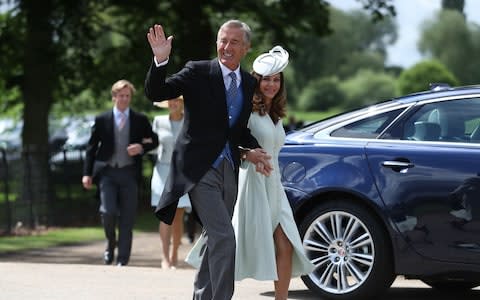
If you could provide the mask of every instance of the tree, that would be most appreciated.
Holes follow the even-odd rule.
[[[301,32],[311,32],[321,36],[329,33],[328,2],[312,0],[259,1],[253,0],[224,2],[219,0],[201,1],[179,0],[171,1],[137,0],[43,0],[0,0],[0,4],[10,3],[15,4],[0,18],[0,48],[2,55],[0,62],[1,86],[5,87],[4,93],[17,89],[21,92],[17,102],[22,102],[24,125],[22,135],[24,153],[31,153],[29,171],[40,181],[34,188],[28,187],[28,193],[41,201],[48,199],[48,119],[53,104],[65,101],[72,108],[70,99],[93,98],[92,104],[109,102],[108,87],[119,78],[128,78],[141,89],[147,67],[151,60],[151,52],[145,40],[146,29],[156,22],[160,22],[177,37],[174,41],[175,48],[171,58],[172,71],[178,69],[187,59],[210,58],[214,52],[214,43],[218,24],[231,17],[247,20],[258,34],[254,41],[260,45],[274,41],[282,42],[293,51],[298,46],[297,39]],[[376,17],[395,12],[390,0],[365,0],[367,9]],[[264,48],[252,50],[251,57],[255,57]]]
[[[380,101],[392,98],[396,95],[395,80],[392,76],[382,72],[374,72],[368,69],[358,71],[354,76],[353,76],[344,81],[340,86],[341,89],[346,99],[342,106],[346,109],[353,109],[376,103]]]
[[[463,0],[442,0],[442,9],[446,10],[447,9],[455,10],[459,12],[463,15],[464,14],[463,10],[464,10],[465,1]]]
[[[337,77],[321,77],[309,82],[300,95],[298,103],[298,108],[304,111],[324,111],[334,106],[341,106],[345,101],[345,94],[340,88],[340,83]]]
[[[427,90],[430,83],[446,83],[453,86],[458,85],[458,81],[452,73],[441,63],[437,61],[432,60],[421,62],[406,70],[401,74],[397,81],[399,93],[402,94],[408,94]]]
[[[355,67],[361,67],[362,58],[367,57],[367,61],[362,65],[366,68],[371,68],[379,70],[383,69],[386,53],[386,48],[396,40],[397,36],[396,27],[392,20],[388,18],[376,23],[372,23],[368,16],[364,13],[360,11],[345,12],[334,9],[331,9],[331,20],[332,34],[328,36],[322,37],[315,36],[311,34],[302,34],[300,42],[304,49],[298,52],[306,54],[302,56],[297,55],[296,59],[291,60],[296,70],[302,70],[298,75],[302,81],[320,76],[327,76],[336,73],[342,68],[339,78],[345,78],[356,71]],[[354,62],[355,66],[350,67],[350,62]]]
[[[477,25],[467,23],[465,19],[458,11],[452,10],[445,10],[440,12],[434,19],[427,21],[424,25],[420,40],[418,45],[420,52],[428,57],[442,62],[458,79],[461,84],[473,84],[477,83],[480,76],[480,70],[478,66],[480,62],[480,31]]]
[[[378,72],[384,72],[386,57],[386,50],[389,45],[395,42],[397,35],[396,26],[391,18],[387,17],[380,21],[373,23],[368,15],[361,11],[355,10],[348,13],[331,8],[331,22],[332,34],[324,37],[318,37],[308,33],[301,35],[299,43],[303,46],[295,54],[291,64],[294,70],[294,76],[286,81],[296,83],[294,90],[301,91],[309,85],[309,81],[322,77],[329,77],[335,74],[341,80],[345,80],[363,69],[369,69]],[[298,95],[289,93],[290,102],[299,102]]]

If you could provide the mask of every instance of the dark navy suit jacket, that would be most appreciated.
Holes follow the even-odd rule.
[[[226,101],[226,91],[220,66],[217,58],[209,61],[190,61],[178,73],[166,78],[166,66],[157,67],[153,62],[147,74],[145,85],[146,96],[152,101],[160,101],[175,98],[183,94],[185,114],[183,127],[177,139],[172,158],[170,173],[163,193],[156,210],[156,214],[158,218],[168,224],[172,223],[179,198],[190,191],[209,169],[217,158],[228,140],[231,148],[237,179],[240,160],[239,146],[250,148],[260,147],[246,126],[252,109],[252,101],[256,80],[253,76],[241,69],[241,86],[244,96],[242,109],[237,121],[230,129]]]

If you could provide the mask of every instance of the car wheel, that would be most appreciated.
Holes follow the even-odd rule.
[[[466,291],[476,287],[480,285],[480,282],[460,281],[438,280],[436,280],[422,279],[423,282],[431,287],[442,291],[453,292],[457,292]]]
[[[314,271],[302,278],[307,287],[324,298],[338,300],[371,298],[385,291],[392,284],[394,277],[392,259],[388,240],[381,224],[364,208],[346,201],[336,200],[326,202],[315,208],[304,220],[300,225],[300,233],[307,256],[316,267]]]

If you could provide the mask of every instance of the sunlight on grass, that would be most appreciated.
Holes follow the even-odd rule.
[[[62,228],[50,229],[41,234],[24,235],[18,236],[8,236],[0,237],[0,254],[8,252],[13,252],[34,249],[45,248],[62,245],[74,244],[91,242],[105,239],[103,229],[100,224],[96,227]],[[156,232],[158,229],[158,221],[152,212],[146,212],[138,214],[135,225],[134,232]]]
[[[0,238],[0,253],[11,252],[29,249],[33,249],[44,248],[53,246],[89,242],[104,239],[103,229],[99,227],[90,227],[86,228],[53,229],[43,234],[23,236],[9,236]]]

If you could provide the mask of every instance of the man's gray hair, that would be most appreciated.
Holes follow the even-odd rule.
[[[239,20],[231,19],[233,20],[229,20],[222,24],[219,30],[219,31],[225,28],[239,28],[243,29],[245,42],[249,44],[251,42],[252,32],[250,28],[246,23]]]

